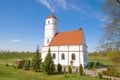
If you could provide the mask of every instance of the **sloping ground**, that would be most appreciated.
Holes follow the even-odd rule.
[[[101,71],[108,69],[106,68],[98,68],[100,69],[95,70],[97,71],[93,70],[84,69],[84,73],[85,72],[87,76],[96,77],[98,73],[99,72],[103,72]],[[113,80],[120,80],[120,78],[114,77],[103,75],[103,78],[111,78]]]

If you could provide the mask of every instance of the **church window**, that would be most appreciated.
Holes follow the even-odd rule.
[[[72,54],[71,58],[73,59],[71,60],[75,60],[75,54]]]
[[[50,22],[51,21],[48,21],[48,25]]]
[[[49,43],[49,39],[47,39],[47,43]]]
[[[56,55],[57,54],[53,53],[53,59],[56,59]]]
[[[62,53],[61,58],[63,61],[65,59],[65,55],[66,54]]]
[[[56,24],[57,24],[56,20],[55,23]]]

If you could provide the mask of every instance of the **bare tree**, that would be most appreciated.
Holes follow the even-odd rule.
[[[107,21],[108,24],[106,25],[104,31],[105,29],[105,33],[103,37],[104,40],[102,41],[104,42],[102,46],[108,49],[108,48],[111,49],[115,49],[120,50],[120,0],[105,0],[104,8],[104,12],[108,14],[109,18]]]

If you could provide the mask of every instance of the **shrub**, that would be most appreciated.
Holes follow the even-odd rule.
[[[120,73],[116,72],[111,71],[113,72],[109,71],[102,71],[103,74],[108,76],[119,77],[120,77]]]
[[[68,68],[68,73],[70,73],[71,75],[72,69],[69,65]]]
[[[99,62],[89,62],[88,65],[87,69],[88,67],[88,69],[99,68],[100,64]]]
[[[24,65],[25,64],[18,64],[17,67],[17,69],[22,69]]]
[[[105,75],[107,75],[107,71],[102,70],[104,71],[101,72]]]
[[[62,71],[62,67],[61,64],[58,64],[57,69],[58,72],[61,72]]]
[[[81,63],[79,67],[79,72],[80,76],[83,76],[83,68]]]
[[[65,71],[64,73],[64,77],[67,78],[67,75]]]
[[[91,69],[93,66],[93,62],[89,62],[88,65],[88,67],[86,68]]]
[[[98,67],[97,63],[95,62],[94,62],[92,67],[93,69],[97,69]]]
[[[97,69],[100,65],[100,63],[99,62],[95,62],[95,64],[97,65]]]
[[[98,76],[99,77],[97,78],[102,79],[102,75],[99,71]]]
[[[30,61],[28,61],[26,60],[24,64],[24,68],[23,66],[24,70],[29,70],[30,68]]]
[[[107,71],[110,72],[115,72],[117,70],[113,67],[107,67]]]
[[[8,62],[6,65],[7,66],[9,66]]]
[[[13,63],[12,67],[15,69],[16,69],[16,67]]]

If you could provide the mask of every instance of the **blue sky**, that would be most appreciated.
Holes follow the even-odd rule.
[[[88,46],[88,51],[91,52],[96,50],[95,46],[96,47],[99,43],[99,39],[100,40],[103,34],[103,31],[102,31],[105,24],[106,18],[107,20],[107,15],[103,14],[102,11],[103,0],[0,0],[0,50],[20,51],[35,51],[37,45],[40,45],[40,49],[43,44],[44,31],[45,19],[52,13],[57,17],[59,21],[58,24],[59,28],[59,32],[74,30],[76,30],[80,28],[81,26],[84,31],[86,37],[86,41]]]

